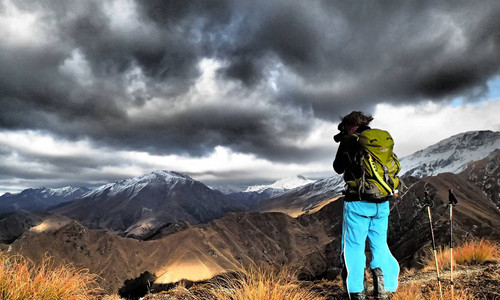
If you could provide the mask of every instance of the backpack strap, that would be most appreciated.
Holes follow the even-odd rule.
[[[389,196],[393,196],[393,190],[380,175],[376,170],[375,163],[371,154],[367,153],[370,169],[375,178],[383,188],[387,191]],[[387,167],[386,167],[382,165],[384,170],[384,177],[389,177]]]

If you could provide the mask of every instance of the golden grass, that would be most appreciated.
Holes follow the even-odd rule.
[[[454,250],[453,257],[457,264],[482,264],[487,261],[494,260],[498,260],[499,250],[498,245],[494,243],[487,240],[481,240],[479,241],[470,241],[465,243],[460,247]]]
[[[182,299],[203,300],[297,300],[324,300],[327,298],[308,287],[301,286],[297,278],[295,273],[286,268],[279,271],[274,271],[270,268],[256,268],[242,269],[230,275],[224,275],[208,284],[193,287],[189,290],[182,287],[170,292],[178,297],[182,295]]]
[[[53,260],[49,258],[45,258],[40,265],[36,265],[31,261],[19,256],[10,256],[0,253],[0,295],[1,299],[17,300],[26,299],[38,300],[47,299],[54,300],[59,299],[76,300],[93,299],[95,295],[101,291],[97,283],[97,275],[91,274],[85,269],[77,269],[69,265],[55,266]]]
[[[420,284],[412,283],[411,284],[401,285],[400,285],[397,290],[395,294],[394,292],[392,299],[395,300],[410,300],[424,299],[422,295],[421,288]]]
[[[450,252],[449,248],[439,248],[436,252],[437,262],[438,260],[438,265],[440,270],[449,269],[450,267]],[[423,261],[424,266],[423,270],[425,271],[434,270],[436,269],[435,263],[435,259],[434,254],[432,249],[429,249],[426,256],[425,255],[424,262]],[[459,248],[455,248],[454,251]]]
[[[108,295],[102,296],[104,297],[100,300],[121,300],[124,299],[119,296],[120,295],[115,294],[111,294],[113,295]]]
[[[488,261],[495,261],[500,262],[500,253],[498,244],[483,239],[478,241],[474,240],[468,241],[457,247],[454,247],[453,254],[454,264],[459,265],[466,265],[483,264]],[[437,258],[440,269],[447,270],[450,268],[450,248],[442,248],[437,250]],[[435,264],[433,251],[430,249],[424,261],[424,270],[435,270]]]

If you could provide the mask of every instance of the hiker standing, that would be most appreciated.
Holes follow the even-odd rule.
[[[393,141],[388,132],[377,129],[372,129],[368,126],[374,117],[355,110],[342,118],[339,128],[341,132],[334,137],[336,141],[340,143],[333,165],[335,171],[343,175],[347,185],[344,202],[341,250],[342,276],[349,299],[365,299],[364,277],[366,264],[365,249],[366,240],[368,237],[372,256],[370,265],[374,280],[375,299],[388,299],[390,292],[395,292],[398,284],[399,264],[390,251],[387,244],[388,218],[390,211],[389,200],[397,195],[400,184],[397,174],[400,169],[399,161],[392,151]]]

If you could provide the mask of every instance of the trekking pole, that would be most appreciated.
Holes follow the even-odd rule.
[[[453,206],[454,206],[459,203],[453,193],[453,189],[449,188],[449,197],[450,219],[450,275],[451,295],[451,299],[453,300],[454,298],[454,292],[453,271]]]
[[[430,199],[427,191],[425,191],[424,194],[424,206],[427,206],[430,227],[432,242],[434,257],[436,268],[437,278],[439,289],[439,295],[440,295],[439,299],[443,299],[441,283],[439,269],[437,256],[437,252],[435,240],[432,223],[431,209],[430,209],[434,204],[431,199]]]

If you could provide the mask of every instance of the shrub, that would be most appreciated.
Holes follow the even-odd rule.
[[[146,271],[138,277],[133,279],[129,279],[125,280],[124,285],[120,288],[118,292],[121,297],[132,300],[137,299],[144,296],[149,292],[150,292],[150,288],[152,284],[156,279],[155,275],[147,271]]]
[[[0,293],[1,299],[17,300],[26,299],[38,300],[47,299],[67,299],[72,300],[89,299],[93,299],[96,294],[102,292],[97,283],[98,276],[90,273],[87,269],[78,269],[70,265],[62,265],[56,266],[51,258],[47,257],[38,265],[20,255],[10,256],[0,253]]]

